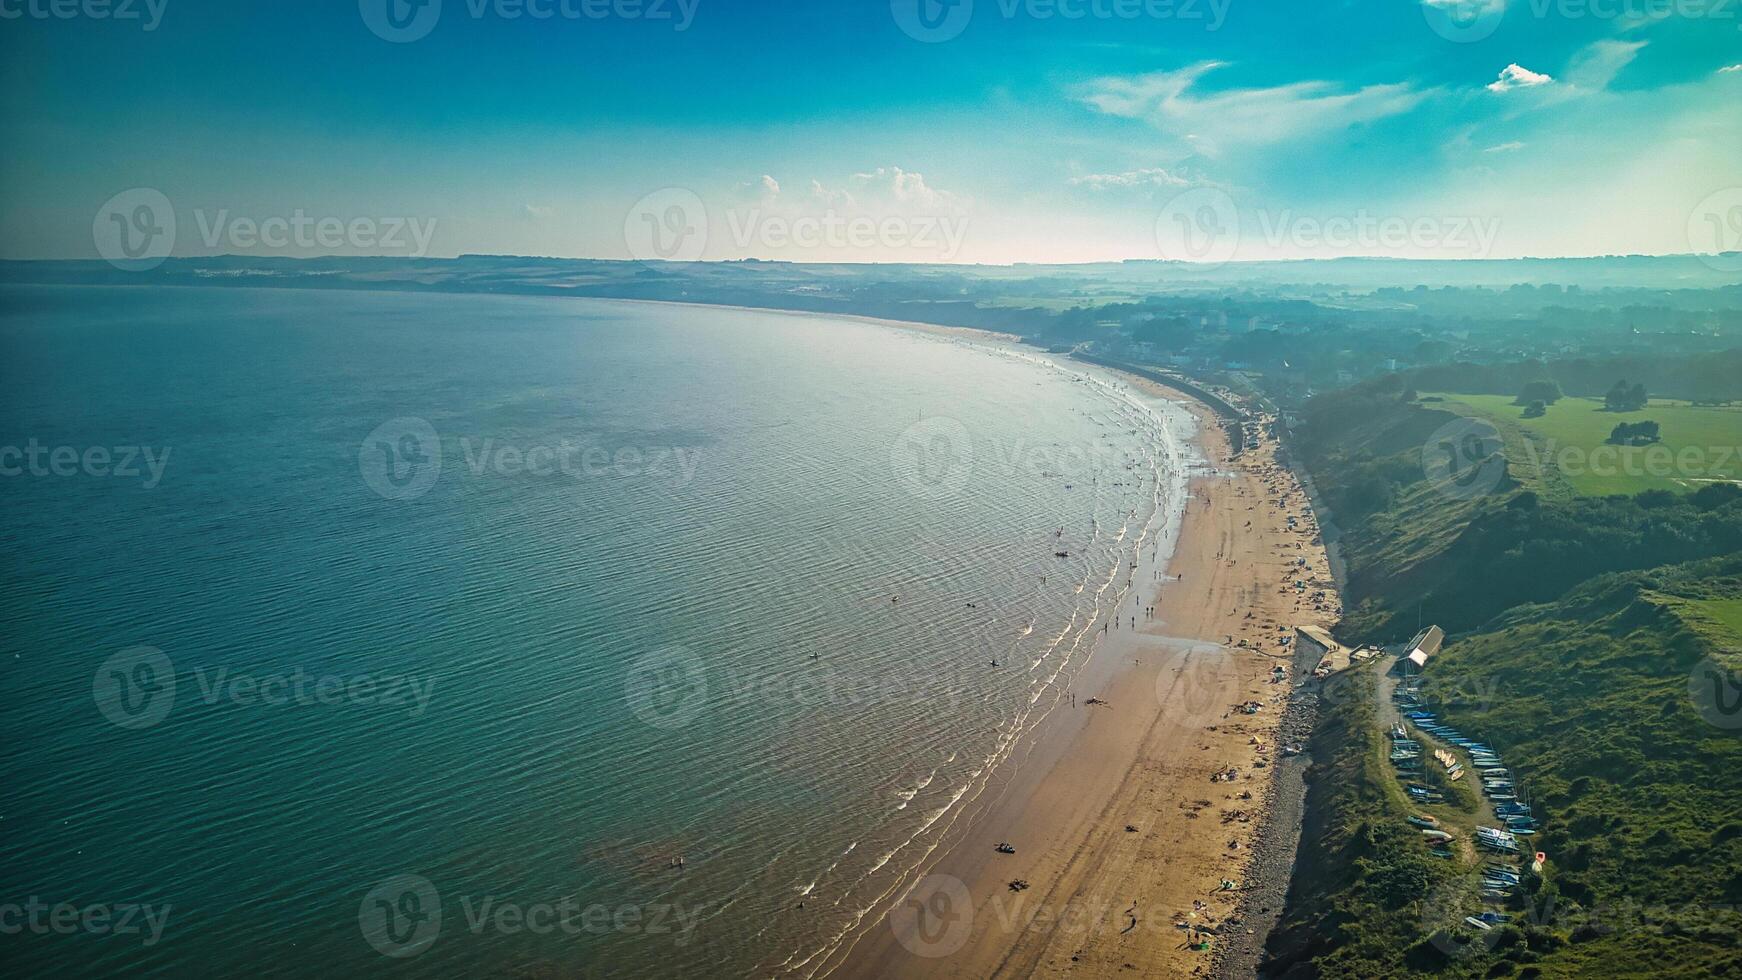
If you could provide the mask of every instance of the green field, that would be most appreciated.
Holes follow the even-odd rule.
[[[1599,400],[1567,397],[1548,407],[1544,417],[1522,419],[1523,408],[1507,396],[1442,394],[1444,408],[1490,419],[1502,430],[1512,473],[1528,486],[1550,496],[1632,494],[1652,489],[1688,492],[1713,481],[1742,481],[1742,407],[1708,407],[1654,399],[1644,410],[1624,413],[1607,412]],[[1616,423],[1652,420],[1661,424],[1661,442],[1650,446],[1612,446],[1605,443]]]

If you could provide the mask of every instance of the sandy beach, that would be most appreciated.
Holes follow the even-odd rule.
[[[1294,627],[1313,624],[1329,628],[1339,614],[1327,562],[1306,497],[1269,442],[1230,460],[1228,438],[1208,411],[1185,395],[1124,375],[1128,383],[1194,406],[1203,456],[1215,472],[1195,479],[1172,560],[1144,555],[1132,575],[1137,587],[1121,609],[1121,628],[1105,634],[1102,647],[1074,685],[1075,706],[1050,718],[1025,755],[1001,774],[990,804],[956,832],[937,860],[823,973],[840,977],[1147,976],[1209,974],[1221,944],[1213,930],[1242,928],[1224,921],[1237,905],[1254,838],[1269,806],[1277,731],[1294,678]],[[998,853],[994,845],[1008,841],[1016,853]]]

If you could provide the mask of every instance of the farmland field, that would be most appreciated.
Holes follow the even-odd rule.
[[[1443,407],[1489,419],[1503,431],[1512,472],[1539,492],[1586,495],[1632,494],[1653,488],[1687,492],[1714,481],[1742,481],[1742,407],[1695,406],[1685,402],[1652,400],[1644,410],[1620,413],[1605,411],[1601,400],[1567,397],[1548,407],[1545,416],[1528,420],[1510,396],[1445,394]],[[1661,424],[1661,442],[1647,446],[1613,446],[1605,443],[1615,424],[1650,420]]]

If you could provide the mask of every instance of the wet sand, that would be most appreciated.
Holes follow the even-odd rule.
[[[1105,634],[1102,647],[1073,685],[1077,707],[1057,712],[1033,741],[1028,754],[1001,774],[990,804],[960,827],[925,875],[878,913],[842,959],[829,961],[818,974],[845,977],[970,977],[1188,975],[1209,973],[1221,942],[1211,934],[1202,948],[1191,948],[1189,926],[1217,929],[1234,909],[1274,783],[1275,737],[1295,674],[1293,627],[1306,622],[1328,627],[1338,618],[1334,591],[1315,602],[1313,592],[1330,588],[1328,567],[1304,495],[1267,443],[1230,461],[1227,437],[1208,411],[1177,392],[1122,375],[1132,385],[1191,404],[1199,416],[1202,453],[1218,472],[1194,479],[1174,556],[1160,569],[1145,555],[1133,574],[1135,593],[1121,606],[1121,628]],[[1015,855],[993,850],[1001,840],[1015,845]],[[1287,679],[1272,681],[1279,664]],[[1211,778],[1234,769],[1232,780]]]

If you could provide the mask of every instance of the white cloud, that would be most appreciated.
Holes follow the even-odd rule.
[[[1485,86],[1490,92],[1503,93],[1516,89],[1535,87],[1551,83],[1555,80],[1549,75],[1532,71],[1523,67],[1516,63],[1510,63],[1500,71],[1497,80]]]
[[[892,166],[852,175],[849,186],[858,192],[855,197],[862,199],[882,199],[901,207],[913,207],[928,212],[959,210],[965,202],[956,195],[929,187],[921,174]]]
[[[1742,72],[1742,63],[1735,64],[1721,67],[1716,72],[1720,74]]]
[[[555,216],[557,211],[554,207],[546,205],[538,205],[526,202],[522,207],[522,216],[532,220],[544,220]]]
[[[1639,50],[1646,45],[1646,41],[1624,41],[1608,39],[1595,42],[1576,53],[1569,63],[1566,74],[1566,81],[1576,88],[1586,91],[1604,91],[1620,71],[1633,61]]]
[[[1526,144],[1519,141],[1510,141],[1485,148],[1483,152],[1488,153],[1498,153],[1511,152],[1523,148]]]
[[[737,186],[740,194],[747,197],[764,201],[771,201],[779,195],[781,188],[777,180],[770,175],[764,174],[755,180],[742,183]]]
[[[1231,145],[1261,145],[1313,134],[1329,134],[1348,126],[1406,112],[1428,94],[1405,84],[1380,84],[1349,91],[1330,81],[1310,80],[1277,86],[1200,92],[1197,84],[1206,74],[1227,66],[1223,61],[1204,61],[1181,69],[1130,76],[1105,76],[1080,87],[1079,100],[1104,114],[1147,121],[1166,132],[1191,141],[1196,149],[1209,154]]]
[[[810,183],[810,192],[813,199],[825,206],[841,208],[853,208],[856,203],[853,195],[845,189],[832,189],[828,188],[815,178]]]
[[[1068,182],[1072,185],[1085,187],[1095,191],[1119,189],[1160,187],[1181,188],[1193,186],[1196,182],[1190,178],[1176,174],[1163,168],[1146,168],[1111,174],[1091,174],[1071,177]]]

